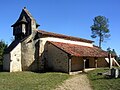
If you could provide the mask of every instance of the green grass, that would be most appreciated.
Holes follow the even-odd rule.
[[[97,73],[109,71],[105,69],[96,69],[96,70],[88,72],[88,77],[93,88],[93,90],[120,90],[120,78],[114,79],[116,78],[109,79],[111,78],[106,78],[105,76],[101,75],[97,75]]]
[[[53,73],[55,72],[49,73],[42,73],[26,72],[20,72],[14,73],[4,72],[0,72],[0,90],[50,90],[54,89],[57,85],[62,83],[65,80],[69,78],[69,75],[68,74],[60,73]]]

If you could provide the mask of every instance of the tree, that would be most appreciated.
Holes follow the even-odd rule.
[[[93,19],[94,23],[91,27],[90,26],[92,33],[91,37],[94,38],[99,37],[99,48],[101,48],[101,45],[105,38],[109,38],[110,36],[109,32],[110,32],[108,28],[109,24],[108,26],[108,19],[106,17],[102,16],[97,16]]]
[[[7,44],[2,40],[0,40],[0,65],[1,65],[3,61],[3,57],[4,51],[7,47]]]
[[[112,51],[112,55],[113,54],[117,56],[117,54],[114,48]]]
[[[110,47],[108,49],[107,47],[107,52],[109,52],[114,55],[117,56],[117,54],[115,50],[116,49],[112,49],[112,51]]]
[[[116,60],[119,62],[120,62],[120,55],[119,55]]]
[[[116,49],[112,49],[112,51],[110,47],[108,49],[107,47],[107,52],[110,53],[116,57],[114,58],[118,61],[120,61],[120,55],[118,56],[115,50]]]
[[[112,52],[110,46],[108,49],[107,47],[107,52],[111,52],[110,53]]]

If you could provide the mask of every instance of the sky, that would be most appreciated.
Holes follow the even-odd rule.
[[[5,42],[9,44],[12,42],[13,34],[12,28],[11,25],[14,24],[19,17],[20,13],[25,6],[28,10],[30,12],[37,22],[37,23],[41,25],[39,28],[41,30],[63,34],[71,36],[83,38],[95,41],[94,44],[97,45],[98,45],[98,38],[94,39],[91,38],[91,31],[90,26],[93,25],[93,21],[94,17],[99,16],[99,15],[104,16],[109,19],[109,28],[111,36],[110,38],[105,40],[102,44],[103,49],[106,50],[109,46],[111,49],[115,49],[115,50],[119,56],[120,54],[120,43],[118,39],[120,39],[120,0],[0,0],[0,12],[1,10],[0,17],[1,22],[0,25],[0,39],[4,40]]]

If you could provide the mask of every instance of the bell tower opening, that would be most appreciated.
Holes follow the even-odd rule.
[[[27,23],[27,21],[24,15],[21,19],[22,20],[17,21],[16,23],[12,25],[13,29],[13,35],[15,36],[15,40],[18,39],[19,40],[23,39],[26,35]]]

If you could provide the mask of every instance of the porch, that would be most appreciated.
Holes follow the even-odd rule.
[[[68,66],[69,70],[69,74],[72,75],[77,74],[83,72],[87,72],[91,70],[95,70],[93,69],[103,67],[107,67],[110,65],[106,62],[105,58],[101,58],[87,57],[86,58],[82,57],[71,57],[73,58],[69,59],[69,66],[68,64],[69,68]]]
[[[52,46],[51,50],[47,50],[50,51],[55,51],[56,48],[56,52],[54,52],[56,53],[52,52],[53,55],[50,55],[51,53],[47,55],[53,56],[52,57],[53,59],[51,59],[52,63],[53,61],[57,62],[58,60],[61,62],[62,62],[62,64],[60,63],[51,64],[55,67],[53,68],[57,68],[56,70],[66,72],[70,74],[72,72],[86,71],[85,70],[85,69],[94,68],[102,67],[106,67],[110,65],[108,64],[110,63],[106,62],[105,57],[108,57],[108,52],[105,51],[95,46],[91,47],[85,46],[74,44],[67,43],[57,42],[49,42],[49,46],[50,45]],[[58,56],[59,54],[59,60],[58,58],[58,57],[56,57],[56,59],[54,58],[53,57],[55,56]],[[58,67],[58,65],[59,66],[59,70]],[[65,56],[64,58],[62,57]],[[50,49],[50,46],[49,47]],[[57,55],[56,54],[57,52]]]

